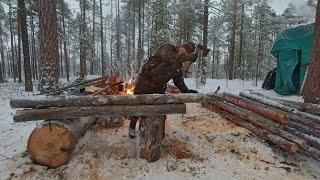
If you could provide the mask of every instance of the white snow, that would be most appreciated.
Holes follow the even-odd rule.
[[[166,127],[166,137],[164,145],[164,152],[160,160],[154,163],[149,163],[138,158],[136,150],[138,139],[131,140],[127,136],[128,121],[126,120],[123,127],[115,128],[106,128],[96,125],[81,138],[77,145],[70,163],[57,169],[50,169],[33,163],[25,151],[29,135],[38,122],[33,122],[14,124],[11,117],[15,111],[10,108],[9,103],[11,97],[32,96],[32,94],[23,93],[23,86],[13,83],[0,84],[0,129],[1,133],[0,140],[0,179],[110,179],[254,179],[319,179],[319,163],[299,155],[290,155],[277,148],[273,148],[268,144],[253,136],[247,130],[233,125],[216,114],[201,108],[199,104],[187,104],[187,115],[169,115]],[[200,93],[214,92],[219,85],[222,91],[234,93],[249,89],[261,91],[260,85],[256,88],[252,82],[237,80],[230,81],[207,79],[207,85],[199,89]],[[195,79],[186,79],[186,84],[191,88],[195,88]],[[295,164],[299,167],[283,164],[284,160]],[[285,171],[283,167],[290,168],[292,171]],[[181,154],[187,158],[178,158]]]

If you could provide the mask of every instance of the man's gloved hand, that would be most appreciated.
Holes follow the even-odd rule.
[[[198,91],[190,89],[188,89],[187,93],[198,93]]]

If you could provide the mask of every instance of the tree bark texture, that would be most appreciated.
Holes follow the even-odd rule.
[[[303,87],[302,93],[304,97],[305,102],[308,103],[320,103],[320,98],[319,100],[320,94],[320,70],[319,72],[320,66],[320,0],[318,0],[317,11],[316,17],[316,21],[314,25],[315,29],[314,30],[314,38],[313,42],[312,59],[309,65],[308,64],[308,69],[306,74],[306,78]]]
[[[76,119],[54,120],[50,120],[45,121],[35,128],[29,137],[27,148],[27,150],[33,160],[42,165],[48,166],[54,168],[56,168],[67,164],[70,160],[71,155],[75,147],[76,143],[79,139],[89,128],[97,119],[94,117],[87,117],[85,118]]]
[[[142,117],[141,121],[140,134],[140,143],[139,148],[140,157],[147,160],[149,162],[154,162],[160,159],[161,155],[162,140],[164,136],[165,126],[165,122],[166,116],[164,115],[160,115],[162,116],[146,116]]]
[[[229,63],[228,70],[228,76],[229,80],[233,80],[234,76],[234,66],[235,52],[236,42],[237,24],[237,16],[238,4],[238,0],[234,0],[234,8],[232,20],[232,26],[231,39],[229,60],[228,65]]]
[[[12,108],[29,108],[40,109],[54,107],[62,107],[85,106],[94,106],[117,105],[146,105],[169,104],[197,103],[203,103],[221,100],[220,95],[214,93],[208,94],[202,94],[154,94],[132,95],[123,95],[119,96],[115,95],[101,96],[48,96],[28,97],[24,97],[13,99],[9,102]]]
[[[224,97],[226,100],[227,101],[238,106],[256,113],[260,115],[275,121],[275,122],[279,122],[283,124],[287,124],[289,120],[289,119],[288,115],[285,114],[280,112],[276,109],[270,107],[241,97],[229,94],[224,93]]]
[[[136,116],[164,115],[167,114],[186,114],[186,108],[185,104],[170,104],[166,105],[136,105],[132,106],[128,105],[122,105],[100,106],[74,107],[62,107],[58,108],[38,109],[18,110],[12,119],[16,122],[21,122],[37,120],[52,119],[57,119],[76,118],[93,116],[100,117],[104,116],[111,117]]]
[[[18,5],[19,9],[18,11],[20,22],[21,32],[23,49],[24,61],[24,66],[25,84],[25,91],[29,92],[33,92],[32,75],[30,61],[29,43],[28,34],[27,23],[26,18],[25,1],[23,0],[18,0]]]
[[[58,82],[59,76],[58,71],[59,73],[59,68],[58,64],[59,60],[58,43],[57,35],[56,14],[56,0],[39,0],[40,9],[39,7],[40,13],[39,11],[40,19],[39,17],[40,22],[41,44],[40,42],[41,63],[40,61],[41,66],[40,79],[41,92],[45,92],[48,89],[52,89],[54,85]]]
[[[247,129],[249,130],[259,137],[268,141],[282,148],[291,153],[294,153],[301,149],[300,148],[297,144],[291,142],[279,136],[275,135],[268,131],[264,129],[258,127],[250,123],[240,119],[228,112],[220,109],[220,111],[217,107],[213,107],[212,110],[219,112],[220,115],[237,125]]]

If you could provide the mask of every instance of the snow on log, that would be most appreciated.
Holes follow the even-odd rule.
[[[186,114],[186,104],[161,104],[159,105],[138,105],[134,106],[130,105],[121,105],[99,106],[77,107],[64,107],[41,109],[34,109],[18,110],[13,117],[14,122],[22,122],[38,120],[53,119],[61,119],[72,118],[87,117],[92,116],[99,117],[103,116],[110,117],[137,116],[148,116],[172,114]]]
[[[298,145],[283,138],[279,136],[275,135],[268,131],[264,129],[258,127],[246,121],[240,119],[228,112],[223,110],[219,109],[219,107],[211,106],[212,107],[211,111],[212,110],[218,113],[223,117],[227,119],[237,125],[247,129],[249,130],[259,137],[268,141],[275,144],[280,147],[291,153],[294,153],[301,149],[300,148]]]
[[[231,103],[241,107],[248,110],[256,113],[267,118],[283,124],[287,124],[289,120],[289,119],[288,115],[285,114],[280,112],[276,109],[268,106],[251,100],[238,96],[225,93],[224,92],[223,96],[225,99],[227,101]]]
[[[44,121],[44,122],[34,129],[30,136],[28,141],[27,150],[33,160],[42,165],[48,166],[54,168],[59,167],[68,163],[76,143],[78,140],[88,129],[95,121],[97,119],[94,117],[85,117],[87,118],[73,119]]]
[[[208,94],[155,94],[133,95],[125,95],[93,96],[48,96],[26,97],[13,99],[9,102],[12,108],[38,108],[40,109],[52,107],[61,107],[84,106],[94,106],[117,105],[145,105],[168,104],[172,104],[195,103],[201,103],[210,102],[221,99],[221,95],[214,93]]]
[[[269,131],[272,133],[288,140],[299,145],[300,147],[304,148],[309,147],[307,141],[297,136],[286,131],[282,130],[281,126],[279,123],[276,127],[268,125],[268,119],[265,118],[255,113],[249,111],[240,107],[234,105],[230,103],[215,102],[214,105],[236,116],[247,121],[252,124],[261,128]]]
[[[266,105],[271,106],[271,107],[280,109],[284,111],[292,113],[296,115],[300,116],[300,118],[302,117],[313,120],[314,121],[319,124],[320,124],[320,116],[318,116],[308,113],[300,111],[298,109],[286,106],[277,102],[268,99],[262,98],[258,96],[253,95],[242,92],[241,91],[240,96],[247,98],[253,101],[259,102]]]
[[[298,136],[303,139],[307,140],[309,144],[316,148],[320,150],[320,139],[304,133],[295,128],[286,126],[285,129],[287,131]]]

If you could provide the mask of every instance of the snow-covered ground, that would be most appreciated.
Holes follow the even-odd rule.
[[[32,94],[23,93],[23,86],[13,83],[0,84],[0,175],[0,179],[127,179],[256,179],[320,179],[320,164],[301,155],[291,155],[258,139],[245,129],[235,126],[217,115],[204,109],[198,104],[187,104],[187,115],[172,115],[168,116],[165,142],[163,148],[162,158],[154,163],[149,163],[138,158],[136,150],[138,139],[131,140],[127,136],[128,120],[124,120],[124,126],[116,128],[104,128],[98,124],[92,127],[78,143],[73,155],[72,159],[68,165],[55,169],[50,169],[34,164],[25,151],[28,137],[31,132],[38,122],[21,123],[15,124],[12,120],[12,115],[15,111],[10,108],[9,103],[10,97],[31,96]],[[236,94],[245,89],[252,89],[261,91],[259,87],[255,87],[252,82],[238,80],[230,81],[209,79],[207,85],[199,89],[200,92],[214,92],[219,85],[222,91],[230,92]],[[195,89],[194,79],[187,79],[186,82],[189,87]]]

